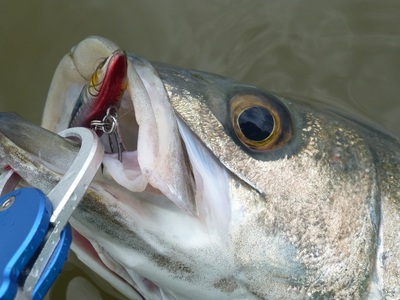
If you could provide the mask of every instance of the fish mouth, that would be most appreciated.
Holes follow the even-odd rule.
[[[170,104],[162,82],[156,74],[150,63],[138,57],[129,57],[128,80],[129,84],[128,91],[123,97],[118,114],[120,116],[118,121],[123,141],[127,150],[122,153],[122,161],[117,160],[116,154],[106,155],[103,161],[103,173],[109,180],[114,180],[120,185],[133,192],[140,192],[149,191],[155,194],[164,195],[180,208],[193,215],[198,215],[195,202],[195,184],[190,164],[187,159],[187,153],[181,139],[177,121]]]
[[[104,135],[100,136],[109,152],[104,155],[102,171],[105,179],[113,182],[133,193],[151,193],[155,196],[163,196],[156,200],[152,199],[158,197],[145,197],[149,200],[161,205],[171,202],[180,210],[197,218],[206,210],[201,203],[204,197],[200,197],[203,189],[200,182],[207,182],[203,175],[218,167],[225,169],[201,141],[179,117],[175,112],[165,88],[163,82],[154,66],[146,60],[134,54],[129,54],[127,58],[127,88],[120,102],[118,112],[118,125],[126,150],[122,154],[122,159],[118,161],[118,155],[111,150],[109,136]],[[90,37],[73,48],[70,53],[63,58],[56,71],[49,92],[42,124],[44,128],[57,132],[61,131],[69,127],[71,117],[80,92],[91,77],[96,67],[96,62],[103,60],[107,56],[122,52],[115,44],[103,38],[97,37]],[[198,157],[204,157],[203,162]],[[201,168],[211,169],[205,171]]]
[[[147,263],[145,268],[132,259],[133,256],[141,262],[148,253],[168,253],[175,257],[183,254],[185,248],[208,244],[211,240],[226,240],[230,218],[230,209],[229,177],[226,170],[201,141],[179,117],[172,106],[162,80],[151,63],[135,55],[128,55],[127,89],[121,100],[118,112],[118,122],[121,134],[126,150],[122,154],[122,160],[118,159],[117,153],[106,153],[103,160],[103,168],[91,187],[101,198],[107,210],[116,213],[119,222],[133,234],[132,241],[128,242],[136,251],[122,244],[103,232],[98,228],[117,223],[98,213],[99,226],[92,226],[94,212],[79,214],[79,209],[70,222],[75,229],[73,249],[85,263],[108,279],[121,290],[127,291],[120,279],[132,286],[143,295],[154,295],[155,290],[159,291],[173,275],[160,271],[160,266],[146,258]],[[53,131],[60,131],[68,127],[68,123],[79,92],[87,81],[93,71],[94,61],[111,53],[118,49],[115,45],[103,40],[100,46],[97,37],[91,41],[96,47],[96,55],[87,50],[94,45],[82,43],[75,47],[61,62],[54,76],[44,113],[43,126]],[[102,139],[106,146],[109,142],[108,137],[103,134]],[[136,244],[142,244],[147,245],[138,250]],[[173,247],[175,254],[169,253]],[[163,240],[162,244],[154,240]]]

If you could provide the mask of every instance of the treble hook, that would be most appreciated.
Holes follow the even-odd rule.
[[[91,120],[90,126],[93,130],[97,131],[101,131],[109,137],[109,144],[112,152],[114,153],[113,142],[110,135],[113,135],[117,145],[118,160],[122,163],[122,151],[126,150],[125,146],[123,142],[118,120],[118,115],[117,108],[111,105],[107,110],[105,115],[102,120]]]

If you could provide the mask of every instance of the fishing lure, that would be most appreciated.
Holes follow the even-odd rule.
[[[94,129],[100,135],[104,133],[108,135],[111,151],[114,152],[113,143],[117,144],[118,159],[122,162],[122,152],[124,148],[118,124],[118,116],[117,112],[122,97],[127,87],[127,58],[126,54],[123,50],[119,49],[112,53],[112,55],[102,60],[91,77],[88,83],[83,88],[77,100],[71,115],[69,127],[76,127],[80,126]],[[114,137],[114,142],[111,137],[112,134]]]
[[[112,55],[102,60],[91,77],[88,83],[83,88],[78,98],[70,118],[69,127],[90,127],[93,120],[102,120],[110,107],[118,107],[121,99],[127,87],[127,58],[126,54],[123,50],[119,49],[112,53]]]

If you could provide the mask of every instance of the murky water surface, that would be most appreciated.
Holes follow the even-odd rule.
[[[173,0],[127,1],[49,1],[2,1],[0,5],[0,110],[15,110],[28,119],[39,122],[49,84],[57,64],[63,55],[74,45],[87,36],[94,34],[102,35],[114,41],[126,50],[138,53],[146,58],[222,74],[295,98],[326,103],[370,118],[399,133],[400,129],[400,1],[294,1],[290,0],[270,1],[189,1]]]
[[[376,122],[398,134],[400,130],[400,1],[346,1],[321,1],[317,0],[299,1],[288,0],[216,1],[149,0],[145,1],[77,1],[3,1],[0,5],[0,111],[14,111],[39,124],[48,88],[57,64],[70,48],[89,35],[95,34],[107,37],[128,51],[135,52],[150,60],[155,60],[216,73],[237,79],[295,99],[323,103]]]

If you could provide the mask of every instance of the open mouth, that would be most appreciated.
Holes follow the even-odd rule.
[[[77,217],[70,223],[77,229],[73,249],[83,261],[114,284],[118,289],[127,291],[126,283],[145,294],[151,295],[165,284],[165,276],[157,275],[157,267],[147,267],[153,263],[149,261],[145,268],[132,261],[143,261],[144,252],[155,252],[168,253],[171,245],[182,247],[194,247],[218,236],[226,235],[230,217],[230,203],[228,175],[226,170],[190,129],[174,112],[163,83],[154,67],[147,61],[135,55],[128,55],[127,88],[119,103],[117,119],[120,138],[125,146],[120,158],[112,144],[116,141],[113,135],[102,134],[101,138],[108,149],[103,160],[102,175],[94,181],[91,188],[102,196],[107,205],[108,209],[118,213],[119,218],[151,249],[141,249],[142,253],[134,254],[136,250],[130,249],[125,245],[116,245],[109,241],[109,236],[95,228],[89,228]],[[95,62],[99,62],[99,57],[90,57],[86,59],[79,56],[89,52],[78,45],[67,58],[67,67],[73,71],[65,71],[63,61],[57,70],[50,90],[44,125],[49,128],[58,131],[65,129],[74,118],[73,113],[83,87],[96,69]],[[154,236],[162,237],[165,244],[161,245],[153,240]],[[51,103],[53,95],[62,96],[56,105]],[[116,50],[111,46],[101,57],[105,57]]]
[[[64,130],[69,119],[67,127],[81,126],[94,128],[99,134],[106,133],[103,137],[104,143],[110,154],[106,156],[103,163],[105,175],[127,189],[133,192],[142,192],[146,190],[158,191],[167,197],[180,208],[196,216],[195,195],[193,177],[178,131],[178,126],[163,85],[150,63],[137,57],[131,57],[128,62],[124,51],[117,49],[109,57],[97,59],[98,64],[90,78],[77,97],[75,91],[79,91],[79,85],[66,83],[68,89],[61,120],[57,126],[57,130]],[[75,58],[79,53],[79,47],[70,55]],[[118,160],[115,159],[114,148],[118,149]],[[79,65],[75,67],[80,75]]]
[[[135,55],[128,55],[126,83],[120,80],[124,86],[124,92],[117,106],[115,115],[118,126],[118,136],[101,134],[107,152],[103,160],[102,173],[106,179],[133,193],[145,193],[144,200],[163,207],[182,212],[200,220],[215,211],[216,203],[206,203],[214,197],[206,193],[206,185],[214,186],[206,176],[224,169],[213,155],[175,113],[163,83],[152,64]],[[76,122],[77,104],[81,99],[87,84],[96,81],[92,78],[101,77],[100,82],[108,81],[107,74],[99,76],[99,69],[107,67],[108,73],[112,73],[107,63],[124,51],[107,49],[111,54],[110,58],[88,56],[88,51],[79,44],[67,57],[72,61],[67,63],[68,69],[72,63],[74,73],[61,78],[62,83],[58,85],[53,83],[49,93],[48,106],[57,105],[59,117],[50,127],[59,132],[72,124],[83,126],[94,121],[90,109],[98,110],[95,104],[86,105],[89,109],[79,111],[82,122]],[[115,145],[119,140],[124,144],[124,150],[119,158]],[[65,96],[57,98],[58,104],[52,104],[52,94]],[[58,79],[58,73],[64,73],[62,62],[54,77]],[[55,114],[45,111],[45,118]],[[223,216],[229,210],[224,208]],[[227,196],[219,196],[226,201]],[[225,177],[225,170],[221,176]],[[85,61],[85,66],[80,65]],[[83,59],[80,55],[86,55]]]
[[[107,155],[103,161],[104,167],[103,171],[107,178],[115,180],[120,185],[133,192],[139,192],[148,191],[158,195],[162,194],[182,209],[193,215],[197,215],[195,200],[195,184],[190,165],[187,160],[187,154],[181,140],[176,119],[161,81],[155,74],[156,72],[147,61],[141,60],[134,65],[131,58],[128,70],[129,88],[121,100],[121,104],[118,113],[118,124],[121,133],[119,137],[125,145],[126,151],[123,152],[120,160],[113,154]]]

